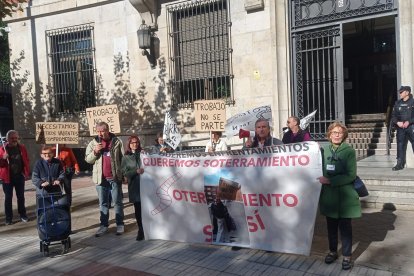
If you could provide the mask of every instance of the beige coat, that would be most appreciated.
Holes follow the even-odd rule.
[[[110,149],[112,174],[114,179],[117,183],[122,183],[122,172],[121,165],[123,154],[123,148],[122,141],[115,136],[114,134],[110,133],[110,136],[112,140]],[[96,136],[88,145],[86,149],[85,158],[86,162],[93,165],[93,173],[92,178],[93,182],[97,185],[101,184],[102,180],[102,154],[95,155],[94,151],[94,147],[98,144],[98,140]]]

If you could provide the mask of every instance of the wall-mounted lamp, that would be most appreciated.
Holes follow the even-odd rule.
[[[143,19],[142,23],[139,28],[137,34],[138,32],[138,40],[139,48],[142,49],[143,49],[142,54],[143,55],[147,55],[149,54],[147,50],[151,48],[151,43],[152,31],[150,27],[151,26],[146,25],[144,20]]]
[[[0,27],[0,36],[3,36],[2,31],[6,32],[7,33],[11,32],[11,28],[9,27]]]
[[[138,38],[138,42],[139,48],[143,50],[142,55],[146,56],[148,60],[150,63],[152,70],[156,67],[158,56],[159,58],[159,39],[155,36],[155,31],[157,31],[157,26],[155,25],[154,27],[146,25],[144,19],[137,32]]]

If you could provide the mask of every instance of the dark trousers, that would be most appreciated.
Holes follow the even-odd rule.
[[[142,236],[144,232],[143,232],[142,215],[141,206],[141,202],[134,202],[135,216],[137,223],[139,232],[143,233],[142,234]]]
[[[10,183],[3,183],[3,189],[5,196],[5,209],[6,221],[12,221],[13,217],[12,199],[13,197],[13,188],[15,189],[16,193],[18,208],[18,212],[20,215],[20,217],[26,217],[25,199],[24,195],[25,187],[25,177],[22,175],[16,175],[14,176],[10,176]]]
[[[326,217],[328,234],[329,248],[330,252],[337,252],[338,242],[338,230],[340,231],[342,246],[342,256],[352,256],[352,223],[350,218],[341,218],[337,219],[328,217]]]
[[[401,128],[397,128],[397,132],[396,136],[397,140],[397,160],[403,165],[405,165],[406,159],[406,152],[408,141],[410,141],[414,154],[414,125],[410,125],[409,127],[405,129]]]
[[[63,186],[65,193],[66,194],[69,206],[71,206],[72,202],[72,188],[71,183],[73,175],[73,173],[68,173],[70,174],[65,174],[65,178],[63,180]]]

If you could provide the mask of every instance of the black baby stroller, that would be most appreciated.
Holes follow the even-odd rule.
[[[42,189],[41,193],[37,193],[36,197],[37,199],[37,227],[40,240],[40,251],[45,256],[49,256],[49,245],[61,243],[63,253],[67,253],[71,246],[71,241],[69,236],[71,232],[71,222],[70,207],[68,203],[66,194],[62,194],[62,187],[61,187],[61,192],[53,193],[49,193]]]

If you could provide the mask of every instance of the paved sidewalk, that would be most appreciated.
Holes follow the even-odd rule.
[[[84,176],[73,179],[74,198],[73,198],[72,229],[76,232],[71,235],[72,247],[68,254],[61,255],[61,246],[51,246],[50,257],[43,257],[39,250],[39,240],[36,228],[35,213],[35,193],[30,181],[26,185],[26,196],[28,212],[31,221],[27,223],[17,222],[10,226],[4,226],[4,195],[0,192],[0,275],[180,275],[390,275],[414,275],[414,243],[413,234],[414,212],[397,210],[393,212],[388,210],[364,209],[363,218],[354,221],[354,251],[355,267],[350,271],[342,273],[340,261],[327,266],[323,261],[327,247],[325,224],[324,218],[318,216],[315,227],[315,233],[310,257],[296,255],[267,252],[260,250],[246,249],[232,250],[232,247],[182,243],[158,240],[143,241],[139,242],[135,241],[137,229],[133,212],[133,206],[127,202],[125,207],[126,223],[126,233],[120,237],[115,235],[113,209],[111,209],[111,224],[109,233],[99,238],[95,238],[94,234],[99,225],[99,215],[96,191],[89,177]]]

